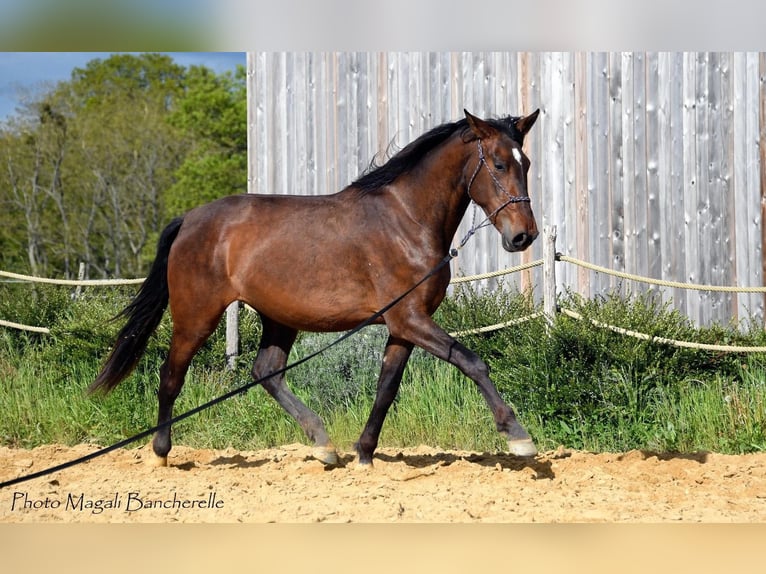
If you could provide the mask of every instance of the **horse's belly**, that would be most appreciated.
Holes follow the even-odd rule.
[[[321,294],[319,290],[312,292],[308,290],[272,290],[267,295],[256,292],[250,296],[245,295],[241,298],[258,311],[273,320],[299,330],[312,331],[341,331],[353,328],[373,315],[377,309],[362,297],[349,297],[350,294],[340,295],[330,292]]]

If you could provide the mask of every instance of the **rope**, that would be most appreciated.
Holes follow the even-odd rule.
[[[538,318],[544,314],[541,312],[536,312],[524,317],[511,320],[501,323],[478,328],[448,333],[453,337],[490,332],[517,325]]]
[[[46,334],[50,334],[50,329],[43,327],[30,326],[0,319],[0,326],[2,326],[16,329]]]
[[[750,353],[751,352],[766,352],[766,346],[744,347],[740,346],[708,344],[683,341],[655,336],[650,335],[612,325],[593,319],[587,319],[580,314],[574,311],[561,307],[560,312],[568,316],[578,320],[586,320],[598,327],[607,329],[620,334],[633,337],[638,339],[684,348],[713,351]]]
[[[455,284],[485,279],[518,272],[543,265],[543,260],[541,259],[502,270],[467,276],[453,278],[450,282],[451,284]]]
[[[626,279],[662,286],[705,291],[747,293],[766,293],[766,287],[738,287],[714,286],[655,279],[643,276],[635,275],[610,269],[587,262],[568,256],[559,254],[557,258],[560,261],[571,263],[594,271],[611,275]]]
[[[0,276],[16,279],[28,282],[32,282],[48,284],[72,286],[111,286],[137,284],[143,283],[144,278],[130,279],[94,280],[77,280],[55,279],[31,276],[13,273],[12,272],[0,271]]]

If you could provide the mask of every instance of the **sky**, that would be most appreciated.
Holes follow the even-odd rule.
[[[19,101],[20,93],[26,90],[34,90],[46,85],[69,79],[74,68],[83,67],[90,61],[97,58],[102,59],[108,58],[112,52],[0,52],[0,121],[4,120],[14,113]],[[181,66],[204,65],[219,73],[228,70],[234,70],[238,64],[245,65],[246,57],[245,52],[166,52]]]

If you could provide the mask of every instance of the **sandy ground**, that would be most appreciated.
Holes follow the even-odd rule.
[[[689,455],[656,454],[639,451],[597,454],[560,449],[526,460],[503,454],[448,451],[427,447],[408,449],[379,448],[371,471],[359,470],[351,453],[343,454],[343,465],[329,470],[310,457],[310,447],[297,444],[259,451],[199,450],[175,446],[165,469],[151,466],[149,448],[116,451],[75,467],[0,490],[0,522],[79,522],[304,523],[327,522],[382,523],[439,522],[445,523],[674,522],[766,522],[766,453],[737,456],[704,453]],[[48,445],[31,450],[0,448],[0,480],[7,480],[62,463],[95,450],[93,446]]]

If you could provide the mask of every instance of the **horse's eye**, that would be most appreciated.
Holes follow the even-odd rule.
[[[506,168],[504,164],[497,162],[496,163],[495,161],[494,166],[497,171],[505,171]]]

